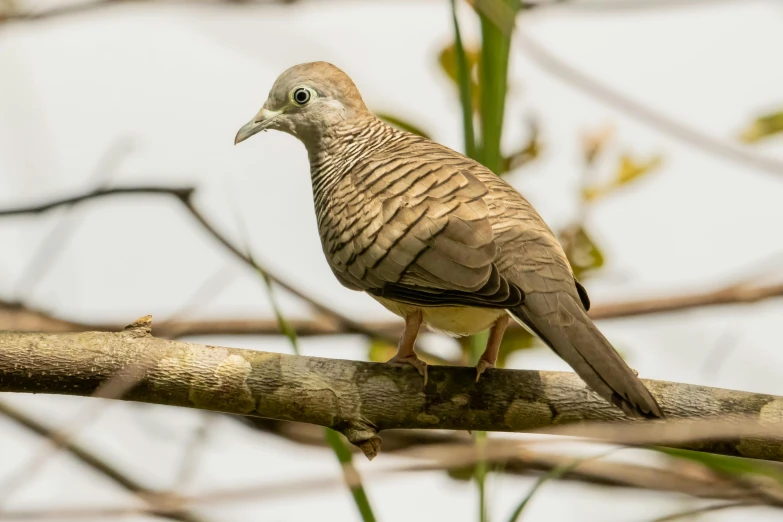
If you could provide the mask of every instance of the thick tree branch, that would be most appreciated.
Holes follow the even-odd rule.
[[[322,425],[338,430],[372,458],[380,450],[379,430],[406,428],[504,431],[528,431],[585,421],[623,421],[622,413],[585,388],[581,380],[572,373],[507,370],[491,370],[476,384],[474,368],[432,366],[427,387],[414,369],[393,367],[383,364],[304,357],[201,345],[151,337],[149,324],[142,321],[119,333],[90,332],[75,334],[0,333],[0,391],[91,396],[106,378],[123,375],[140,361],[149,361],[144,378],[125,394],[124,399]],[[783,422],[783,397],[658,381],[646,381],[670,419],[729,419],[736,416],[750,416],[763,423]],[[751,434],[732,435],[728,440],[692,442],[696,438],[678,445],[710,452],[783,461],[783,445],[764,432],[764,439]]]

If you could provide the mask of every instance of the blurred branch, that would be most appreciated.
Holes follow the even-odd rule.
[[[169,509],[180,509],[186,506],[206,506],[251,500],[260,501],[273,498],[278,500],[282,498],[329,491],[341,486],[341,480],[331,476],[329,477],[315,477],[268,485],[252,486],[236,489],[211,491],[188,496],[171,496],[168,500]],[[462,451],[455,453],[448,450],[442,452],[434,459],[430,459],[425,456],[412,464],[390,467],[374,467],[366,473],[375,483],[401,473],[441,471],[452,465],[468,466],[475,461],[475,450],[472,455]],[[2,518],[8,520],[52,519],[78,517],[82,519],[135,514],[145,514],[145,510],[134,510],[126,508],[84,508],[60,509],[56,511],[33,510],[8,512]],[[688,489],[683,490],[665,489],[665,483],[673,474],[668,470],[652,466],[646,467],[633,464],[581,461],[569,473],[576,472],[586,464],[608,464],[610,468],[616,469],[627,468],[631,470],[644,468],[649,475],[664,483],[664,491],[668,491],[689,494]],[[738,501],[750,506],[755,505],[777,505],[764,498],[757,498],[752,495],[728,493],[725,499],[720,494],[714,498]],[[683,481],[698,483],[706,480],[698,473],[691,469],[689,473],[681,473],[680,480],[675,479],[674,484],[681,485]],[[490,440],[490,449],[503,448],[506,441]],[[559,456],[557,461],[574,464],[573,457]],[[490,459],[497,462],[493,455],[491,450]],[[521,454],[528,454],[524,449]]]
[[[17,8],[0,10],[0,23],[7,22],[14,22],[35,21],[77,15],[125,4],[138,4],[148,6],[152,4],[176,4],[189,3],[195,5],[212,5],[221,4],[229,6],[292,4],[297,0],[191,0],[187,2],[172,0],[103,0],[81,1],[70,1],[60,0],[59,5],[39,10]]]
[[[298,0],[188,0],[110,0],[70,1],[60,0],[60,5],[39,10],[21,9],[13,3],[8,7],[0,9],[0,23],[13,22],[36,21],[82,14],[124,4],[138,4],[147,6],[151,4],[174,4],[189,3],[195,5],[221,5],[231,6],[293,4]],[[648,0],[644,1],[610,0],[576,1],[558,0],[521,1],[521,9],[528,10],[555,7],[567,7],[588,10],[620,10],[653,9],[705,4],[715,4],[736,2],[740,0]],[[509,32],[513,24],[513,18],[507,9],[498,9],[499,0],[468,0],[491,17],[498,26]]]
[[[596,319],[613,319],[673,312],[691,309],[734,304],[749,304],[772,298],[783,296],[783,283],[765,285],[754,285],[748,284],[732,285],[718,290],[671,297],[654,298],[596,305],[591,308],[590,316]],[[166,338],[178,338],[203,335],[280,335],[278,323],[275,319],[213,319],[200,321],[166,321],[158,323],[153,327],[156,336]],[[16,303],[0,301],[0,330],[31,332],[61,333],[91,331],[118,331],[124,326],[117,324],[91,324],[59,319],[45,312],[34,310]],[[314,319],[295,319],[287,321],[300,337],[350,334],[356,332],[333,318],[319,317]],[[361,322],[362,329],[387,339],[396,339],[402,331],[402,325],[397,321]],[[521,328],[515,323],[509,325],[510,331]]]
[[[304,301],[316,310],[337,320],[347,332],[364,334],[369,336],[382,338],[392,343],[396,343],[397,339],[386,335],[381,332],[374,332],[357,322],[309,296],[281,277],[268,269],[258,264],[246,254],[241,251],[212,225],[193,203],[192,199],[195,188],[147,187],[117,187],[108,189],[102,189],[52,201],[44,204],[0,210],[0,218],[12,216],[36,215],[61,206],[68,206],[110,196],[127,195],[156,195],[173,196],[209,234],[238,259],[255,270],[266,274],[273,282]]]
[[[183,510],[162,509],[159,500],[163,500],[161,494],[145,487],[123,473],[118,469],[81,446],[72,441],[63,441],[64,449],[80,462],[93,469],[119,486],[132,493],[147,503],[152,514],[159,517],[182,522],[201,522],[203,519],[193,514]],[[57,431],[46,427],[24,413],[0,401],[0,414],[42,437],[49,439],[57,439]],[[4,513],[0,513],[0,519],[6,518]],[[4,382],[0,378],[0,383]],[[0,389],[4,385],[0,384]]]
[[[151,337],[148,322],[138,321],[120,333],[58,334],[0,333],[0,392],[47,393],[85,396],[94,394],[106,379],[116,378],[137,360],[153,360],[141,381],[125,393],[122,399],[316,424],[338,430],[372,459],[380,450],[379,430],[401,428],[506,431],[542,430],[557,434],[605,439],[614,433],[633,444],[660,443],[714,453],[782,461],[783,457],[780,424],[783,419],[783,397],[659,381],[645,381],[670,419],[717,419],[728,425],[698,427],[669,422],[663,424],[614,422],[607,426],[568,428],[564,425],[582,421],[627,421],[622,412],[589,391],[575,373],[489,369],[485,378],[476,384],[474,368],[431,366],[427,387],[416,370],[381,364],[297,356],[194,344]]]
[[[606,104],[648,125],[674,137],[696,148],[720,158],[731,161],[745,167],[750,167],[777,175],[783,175],[783,162],[772,158],[764,157],[740,147],[728,141],[712,137],[677,120],[669,117],[610,88],[573,67],[550,52],[518,27],[516,35],[523,52],[542,69]]]
[[[16,283],[13,295],[19,299],[23,296],[29,297],[35,287],[42,281],[73,233],[78,228],[78,221],[73,213],[69,212],[70,208],[66,206],[63,213],[55,221],[52,227],[46,235],[40,242],[35,252],[27,263],[23,272]],[[106,187],[132,149],[133,143],[129,138],[125,137],[113,142],[99,159],[95,168],[89,177],[90,184],[94,185],[98,184],[102,188]]]
[[[731,500],[750,500],[760,498],[755,492],[741,483],[698,466],[683,466],[680,460],[677,465],[665,468],[620,462],[594,461],[583,461],[559,478],[607,486],[624,487],[666,492],[676,492],[698,497]],[[471,438],[461,432],[445,432],[418,430],[389,430],[383,433],[383,445],[385,454],[401,452],[403,457],[413,456],[405,450],[412,450],[426,458],[428,454],[428,447],[436,448],[440,446],[472,448],[474,444]],[[573,458],[566,455],[523,449],[513,455],[492,461],[500,466],[491,466],[488,470],[517,475],[534,475],[573,463]],[[301,423],[280,421],[253,417],[242,418],[260,431],[276,435],[296,443],[320,447],[324,447],[321,427]],[[465,463],[451,463],[444,461],[444,469],[455,471],[461,470]],[[490,439],[491,444],[499,439]]]
[[[683,511],[655,519],[653,522],[671,522],[677,520],[688,519],[709,513],[713,513],[717,511],[745,507],[750,507],[758,504],[751,502],[728,502],[730,503],[715,504],[699,508]]]

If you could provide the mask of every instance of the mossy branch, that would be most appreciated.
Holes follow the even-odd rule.
[[[380,431],[387,429],[440,429],[502,431],[507,432],[551,429],[555,426],[585,421],[625,421],[623,414],[589,390],[574,373],[491,369],[476,384],[474,368],[431,366],[426,387],[416,370],[374,363],[299,356],[205,345],[154,338],[150,333],[150,319],[143,318],[119,333],[93,332],[53,334],[0,332],[0,392],[42,393],[108,397],[118,387],[104,384],[108,381],[124,381],[122,399],[315,424],[339,430],[371,459],[381,450]],[[783,422],[783,397],[660,381],[644,381],[658,399],[669,419],[723,419],[749,415],[765,423]],[[680,446],[713,453],[783,461],[783,442],[746,436],[720,440],[684,443]]]

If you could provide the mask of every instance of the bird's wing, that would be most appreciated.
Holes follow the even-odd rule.
[[[519,193],[497,176],[477,167],[473,173],[490,191],[485,198],[490,212],[500,253],[496,261],[502,276],[522,289],[526,297],[523,305],[509,308],[510,314],[534,332],[577,372],[590,387],[631,416],[661,418],[663,414],[655,399],[615,350],[586,313],[590,305],[586,291],[575,279],[565,254],[554,235],[535,210]]]
[[[332,207],[322,222],[321,231],[325,252],[336,275],[347,286],[392,300],[422,306],[470,306],[507,308],[521,304],[525,295],[503,276],[495,263],[499,248],[494,239],[490,211],[484,199],[488,189],[468,170],[469,160],[450,151],[446,154],[423,143],[413,154],[408,150],[388,151],[357,164],[332,199]]]

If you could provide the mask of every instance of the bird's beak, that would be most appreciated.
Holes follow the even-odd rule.
[[[282,111],[272,111],[262,108],[257,115],[246,124],[240,128],[235,138],[235,145],[258,133],[259,132],[266,129],[275,117],[282,113]]]

